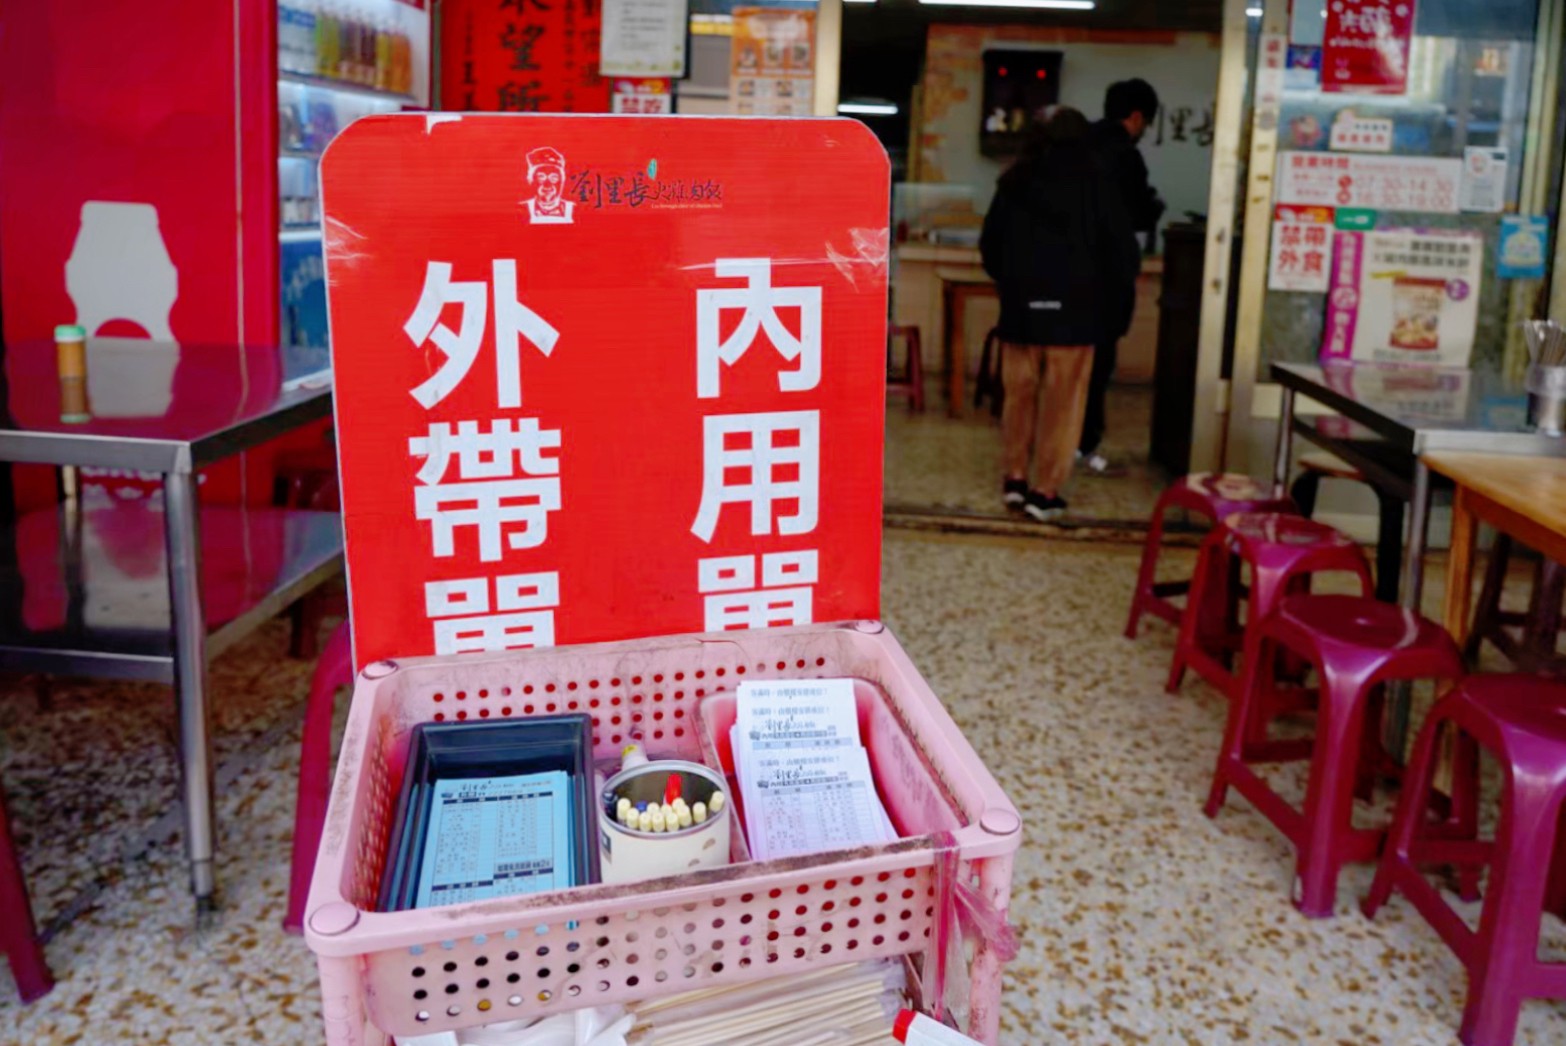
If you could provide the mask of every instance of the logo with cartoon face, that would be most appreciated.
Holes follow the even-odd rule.
[[[565,198],[566,161],[562,153],[548,146],[532,150],[526,155],[528,184],[532,187],[534,195],[523,202],[528,212],[529,224],[569,224],[574,222],[574,204]]]

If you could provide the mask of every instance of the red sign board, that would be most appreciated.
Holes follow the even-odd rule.
[[[322,172],[341,469],[356,660],[501,649],[877,616],[886,312],[888,161],[864,126],[854,121],[439,115],[374,117],[354,124],[328,149]]]
[[[599,0],[445,0],[440,13],[442,57],[440,107],[446,110],[540,112],[605,112],[609,110],[610,86],[597,72],[602,16]]]
[[[1322,89],[1329,92],[1361,92],[1401,94],[1407,89],[1410,48],[1415,16],[1415,0],[1331,0],[1327,7],[1321,75]]]

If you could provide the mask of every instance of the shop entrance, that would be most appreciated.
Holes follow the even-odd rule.
[[[1013,163],[1032,120],[1049,105],[1070,106],[1093,122],[1106,118],[1106,94],[1116,82],[1141,79],[1156,92],[1159,105],[1134,146],[1162,208],[1138,229],[1140,273],[1125,293],[1136,301],[1129,328],[1120,339],[1101,410],[1102,438],[1071,441],[1087,452],[1069,484],[1067,523],[1124,523],[1145,520],[1169,472],[1182,470],[1189,455],[1191,405],[1200,327],[1200,288],[1214,151],[1222,139],[1216,102],[1223,47],[1219,1],[1177,5],[1146,3],[1088,12],[882,3],[844,6],[839,112],[865,120],[893,156],[891,349],[893,378],[907,371],[906,333],[917,332],[926,385],[922,414],[889,400],[886,505],[893,513],[986,520],[1023,520],[1002,502],[999,349],[993,344],[999,309],[993,285],[980,267],[979,236],[1000,175]]]

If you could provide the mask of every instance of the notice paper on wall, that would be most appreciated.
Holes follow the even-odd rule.
[[[1330,222],[1278,220],[1273,223],[1268,285],[1270,290],[1324,293],[1328,290],[1331,264],[1331,246],[1334,230]]]
[[[1468,147],[1464,149],[1463,168],[1459,205],[1464,212],[1499,213],[1505,208],[1506,198],[1508,161],[1506,148]]]
[[[730,738],[744,805],[747,838],[754,858],[764,860],[890,841],[898,837],[877,795],[868,756],[860,738],[852,679],[745,682],[738,687],[736,722]]]
[[[1402,229],[1380,229],[1370,232],[1339,231],[1334,240],[1332,280],[1322,357],[1384,363],[1413,363],[1449,367],[1467,367],[1475,339],[1484,252],[1483,238],[1476,233]]]
[[[415,906],[419,908],[561,889],[572,886],[570,777],[563,771],[502,777],[438,780],[434,786]]]

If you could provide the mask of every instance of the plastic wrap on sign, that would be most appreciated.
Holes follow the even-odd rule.
[[[361,119],[334,142],[321,165],[333,363],[341,387],[356,390],[336,406],[357,660],[498,650],[877,617],[886,302],[888,163],[879,143],[856,121],[412,114]]]

